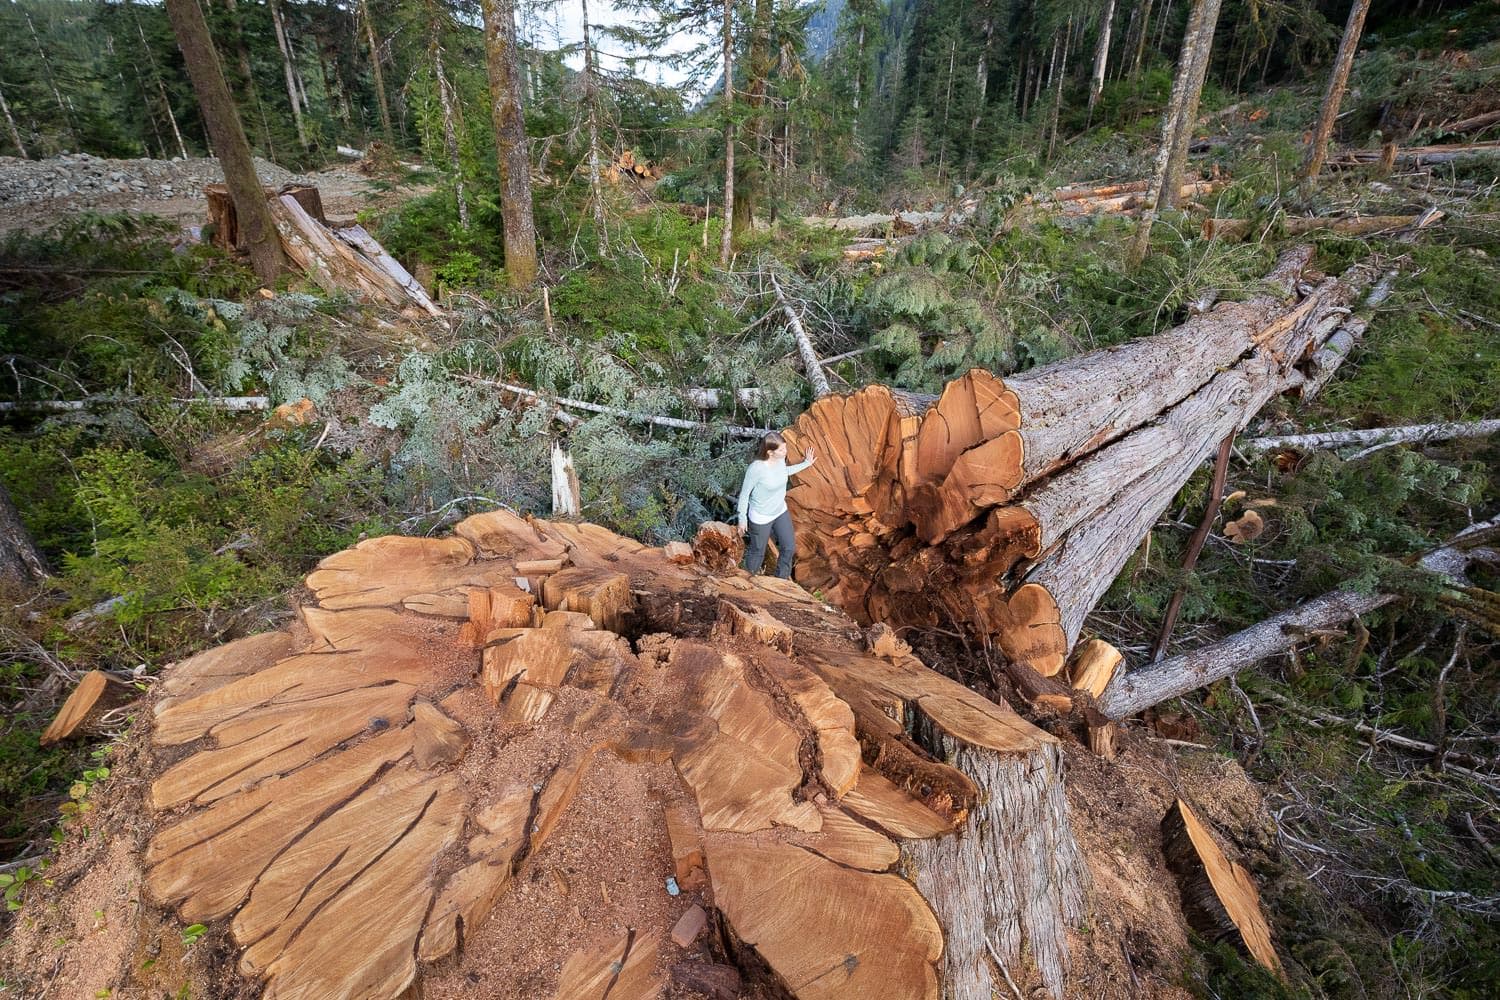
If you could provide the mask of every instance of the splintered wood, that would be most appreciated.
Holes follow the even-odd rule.
[[[1170,331],[1003,380],[978,369],[948,383],[939,396],[919,396],[879,386],[817,400],[786,434],[793,457],[815,448],[821,461],[800,475],[786,497],[800,531],[796,580],[812,591],[820,591],[859,620],[896,626],[944,626],[992,641],[1006,657],[1050,678],[1062,671],[1087,615],[1187,478],[1227,435],[1241,427],[1271,398],[1292,385],[1373,273],[1361,265],[1332,280],[1308,271],[1309,247],[1285,253],[1258,294],[1243,302],[1226,302]]]
[[[1019,962],[1022,943],[1050,967],[1061,962],[1079,874],[1055,766],[1057,743],[1013,712],[928,669],[894,636],[861,630],[787,581],[705,569],[676,550],[649,548],[588,524],[551,524],[497,512],[467,519],[449,539],[375,538],[325,559],[306,581],[313,598],[289,630],[238,640],[167,669],[151,736],[162,763],[149,786],[158,824],[145,852],[146,890],[187,922],[227,921],[242,972],[272,998],[394,998],[450,975],[476,996],[633,999],[659,996],[671,981],[714,995],[738,995],[740,974],[802,1000],[873,997],[936,1000],[956,967],[945,956],[945,933],[966,942],[1007,921],[1006,960]],[[944,892],[903,874],[901,843],[959,843],[958,852],[987,871],[1006,870],[1043,846],[1054,853],[1053,886],[1023,874],[973,915],[951,909]],[[1011,817],[975,783],[1004,772],[1006,801],[1045,803]],[[1003,836],[957,836],[976,809],[995,827],[1029,827]],[[928,750],[965,759],[974,778]]]
[[[1258,963],[1281,976],[1282,968],[1274,947],[1253,879],[1243,867],[1227,858],[1209,830],[1187,803],[1178,799],[1162,822],[1164,850],[1169,866],[1177,875],[1189,924],[1209,940],[1231,939],[1241,945]]]

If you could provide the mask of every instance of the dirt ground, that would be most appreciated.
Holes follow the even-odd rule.
[[[165,218],[189,230],[207,222],[203,184],[221,179],[215,161],[204,159],[180,161],[107,160],[74,156],[35,162],[0,156],[0,237],[15,231],[42,231],[66,217],[83,213],[145,213]],[[332,220],[353,220],[363,211],[379,212],[432,188],[428,185],[394,176],[370,176],[356,164],[338,164],[297,175],[258,160],[262,182],[273,187],[294,181],[318,186],[326,215]]]

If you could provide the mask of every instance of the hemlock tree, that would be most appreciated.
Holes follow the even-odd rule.
[[[203,14],[196,0],[166,0],[165,4],[216,155],[219,159],[253,268],[262,282],[270,284],[287,264],[252,157],[249,145],[235,105],[231,97]]]
[[[1143,262],[1149,251],[1149,237],[1157,214],[1175,205],[1188,143],[1208,65],[1221,0],[1195,0],[1187,25],[1169,105],[1163,113],[1161,142],[1150,187],[1145,200],[1146,207],[1126,255],[1126,267],[1135,268]]]
[[[1354,0],[1346,25],[1303,165],[1299,175],[1303,181],[1314,181],[1323,168],[1333,129],[1347,84],[1367,13],[1370,6],[1370,0]]]
[[[511,290],[524,290],[535,282],[538,269],[535,227],[533,217],[529,149],[521,103],[522,80],[519,73],[513,0],[481,0],[486,58],[491,94],[504,232],[505,268]]]

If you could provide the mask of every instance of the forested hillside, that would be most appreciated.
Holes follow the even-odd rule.
[[[15,0],[0,9],[0,751],[0,997],[1095,997],[1460,998],[1500,996],[1500,6],[1455,0],[721,0],[353,0]],[[769,430],[787,432],[796,535],[794,584],[742,571],[741,476]]]

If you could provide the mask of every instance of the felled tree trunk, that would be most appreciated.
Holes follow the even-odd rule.
[[[448,539],[377,537],[325,559],[306,582],[313,600],[289,629],[238,640],[166,669],[150,738],[164,757],[149,792],[157,823],[145,856],[145,890],[188,922],[227,920],[242,974],[263,982],[266,996],[397,998],[421,975],[448,976],[446,989],[558,998],[655,995],[660,976],[704,931],[692,908],[717,914],[707,969],[736,964],[762,993],[815,1000],[874,997],[937,1000],[948,987],[968,998],[985,939],[993,933],[1016,969],[1026,952],[1059,998],[1068,926],[1077,922],[1085,872],[1067,822],[1056,741],[1009,710],[928,669],[887,632],[864,639],[850,621],[785,580],[711,571],[680,551],[649,548],[589,524],[552,524],[499,511],[466,519]],[[955,869],[908,874],[901,856],[954,858]],[[1001,871],[1006,885],[971,908],[977,874]],[[537,945],[537,926],[558,950]]]
[[[802,537],[796,578],[863,620],[899,625],[944,625],[994,640],[1005,654],[1049,677],[1060,670],[1085,618],[1176,492],[1213,449],[1298,376],[1296,365],[1342,322],[1348,302],[1371,280],[1368,268],[1354,268],[1341,279],[1322,279],[1302,295],[1305,248],[1286,254],[1266,281],[1267,292],[1241,303],[1225,303],[1171,331],[1002,381],[978,369],[950,383],[935,400],[877,386],[816,402],[787,434],[794,454],[815,446],[820,459],[787,494]]]

